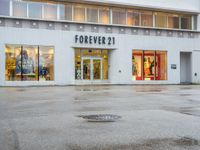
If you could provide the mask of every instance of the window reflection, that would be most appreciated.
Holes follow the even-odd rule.
[[[179,27],[179,16],[177,15],[169,15],[168,18],[168,28],[174,28],[178,29]]]
[[[152,12],[144,11],[145,12],[141,12],[141,26],[153,26],[153,13]]]
[[[90,7],[92,8],[87,8],[87,22],[93,22],[98,23],[98,9],[94,7],[95,8]]]
[[[138,11],[132,10],[128,10],[127,13],[127,25],[139,26],[139,15],[140,15]]]
[[[163,13],[155,13],[155,26],[158,27],[166,28],[167,26],[167,14]]]
[[[110,23],[110,13],[109,8],[99,8],[99,23],[108,24]]]
[[[42,4],[40,3],[29,3],[29,17],[32,18],[42,18]]]
[[[44,4],[44,18],[47,19],[56,19],[57,17],[57,6],[53,4]]]
[[[74,6],[74,21],[83,22],[85,22],[85,7],[83,6]]]
[[[182,16],[181,19],[181,29],[191,29],[191,17],[187,16]]]
[[[26,2],[14,1],[13,2],[13,15],[17,17],[27,17],[27,3]]]
[[[10,1],[6,0],[0,0],[0,15],[2,15],[9,16],[10,12],[10,7],[9,9],[10,3]]]
[[[126,10],[125,9],[121,9],[113,8],[112,10],[113,24],[126,24]]]
[[[72,5],[64,5],[64,4],[60,6],[60,19],[63,20],[72,20]]]

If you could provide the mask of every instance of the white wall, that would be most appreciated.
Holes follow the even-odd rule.
[[[110,57],[110,82],[114,84],[142,84],[146,83],[155,84],[159,83],[176,84],[180,83],[180,51],[185,51],[192,52],[193,50],[200,49],[200,44],[198,38],[190,38],[186,37],[184,38],[161,36],[130,35],[126,34],[107,34],[87,32],[67,31],[56,30],[36,29],[20,28],[4,27],[0,27],[0,35],[0,70],[0,85],[38,85],[40,84],[45,85],[51,84],[66,85],[75,84],[74,75],[74,47],[104,48],[114,49],[116,50],[111,50]],[[44,45],[55,46],[55,82],[4,82],[5,68],[5,56],[4,47],[5,43],[10,44]],[[168,81],[131,81],[132,73],[132,49],[151,50],[161,50],[168,51]],[[76,34],[81,35],[90,35],[113,36],[116,38],[116,45],[112,46],[87,45],[75,44],[74,37]],[[194,54],[194,60],[193,64],[194,68],[199,67],[200,53],[198,53],[199,55]],[[177,69],[173,70],[170,68],[171,64],[177,64]],[[200,81],[200,76],[198,76],[197,79],[193,79]],[[121,70],[121,73],[118,71]],[[200,75],[200,72],[197,74]]]
[[[192,59],[193,59],[192,64],[193,64],[192,69],[193,70],[192,73],[192,77],[193,83],[197,83],[200,84],[200,50],[195,50],[194,52],[193,50]],[[197,74],[195,77],[195,72]]]

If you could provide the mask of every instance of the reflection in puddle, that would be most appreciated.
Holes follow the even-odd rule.
[[[103,107],[83,107],[80,109],[78,110],[82,112],[89,111],[104,111],[109,110],[107,108]]]
[[[191,96],[191,94],[180,94],[180,96]]]
[[[103,150],[140,150],[176,150],[181,148],[181,150],[190,150],[194,147],[199,147],[200,142],[198,140],[191,138],[185,137],[181,137],[183,138],[170,138],[156,139],[152,139],[144,140],[143,142],[139,143],[133,143],[121,145],[120,144],[106,145],[98,145],[92,146],[87,145],[87,147],[80,146],[79,144],[68,144],[66,145],[66,149],[71,149],[82,150],[86,149]]]
[[[200,110],[199,112],[198,107],[163,107],[164,110],[169,111],[175,112],[187,115],[195,116],[200,117]]]

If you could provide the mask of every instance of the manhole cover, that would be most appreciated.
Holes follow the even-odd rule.
[[[121,116],[109,114],[100,114],[96,115],[82,115],[78,117],[82,117],[82,118],[87,120],[89,122],[114,122],[119,119],[121,118]]]

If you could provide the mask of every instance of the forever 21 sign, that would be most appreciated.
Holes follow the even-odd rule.
[[[110,37],[100,36],[96,36],[80,35],[75,35],[75,43],[84,44],[91,44],[106,45],[115,45],[115,37]]]

